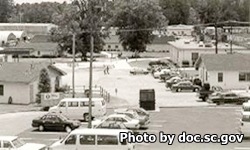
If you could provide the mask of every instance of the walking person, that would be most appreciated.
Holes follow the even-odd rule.
[[[106,73],[109,74],[109,66],[107,66],[106,69]]]
[[[115,89],[116,97],[118,92],[117,88],[116,87]]]
[[[107,71],[106,70],[106,66],[104,64],[104,75],[106,75]]]

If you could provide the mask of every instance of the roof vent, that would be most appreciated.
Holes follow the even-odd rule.
[[[202,41],[200,42],[199,42],[198,46],[201,47],[205,46],[204,45]]]
[[[190,41],[188,40],[186,40],[185,39],[184,44],[190,44]]]

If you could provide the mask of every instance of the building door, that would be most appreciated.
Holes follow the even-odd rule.
[[[199,53],[192,53],[191,56],[192,61],[192,65],[194,65],[199,56]]]

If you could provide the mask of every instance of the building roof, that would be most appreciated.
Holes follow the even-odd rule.
[[[0,53],[1,54],[28,54],[28,55],[35,50],[31,48],[20,48],[10,47],[6,47],[8,48],[4,48],[2,51],[1,48],[0,49],[1,50]]]
[[[200,56],[195,64],[195,67],[198,68],[203,61],[205,68],[209,71],[249,71],[250,69],[250,54],[243,54],[236,53],[232,54],[203,54]]]
[[[33,81],[39,77],[40,73],[40,72],[43,68],[47,68],[49,70],[54,71],[60,75],[65,75],[66,73],[47,62],[41,62],[37,63],[29,62],[18,62],[20,63],[12,62],[14,63],[6,62],[2,62],[4,63],[0,63],[0,81],[3,82],[14,82],[29,83]]]
[[[215,50],[215,45],[213,44],[211,44],[211,47],[205,47],[204,43],[197,43],[199,42],[194,41],[191,39],[181,39],[174,41],[168,43],[178,49],[185,50]],[[218,43],[218,50],[221,50],[226,51],[224,50],[229,50],[230,48],[229,44],[225,43]],[[232,45],[232,49],[237,50],[246,50],[246,48],[240,46]],[[200,47],[201,44],[204,46]]]
[[[36,35],[29,41],[32,43],[44,43],[51,42],[51,36],[49,35]]]
[[[12,32],[8,31],[0,31],[0,42],[4,41],[6,43],[8,40],[13,39],[14,39],[15,41],[16,37]]]
[[[120,42],[119,43],[120,39],[119,41],[119,36],[117,35],[112,35],[104,39],[105,44],[119,44]]]
[[[171,25],[167,27],[167,30],[194,30],[194,26],[192,25],[188,25],[181,24],[177,25]]]
[[[28,48],[40,51],[53,51],[57,50],[58,46],[58,43],[47,42],[45,43],[29,43],[21,42],[15,47],[20,48]]]
[[[173,41],[176,39],[172,36],[162,36],[158,37],[160,36],[155,36],[151,44],[168,44],[169,41]]]

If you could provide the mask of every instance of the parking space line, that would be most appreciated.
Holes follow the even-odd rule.
[[[165,120],[152,120],[151,123],[164,123],[168,121]]]
[[[162,125],[152,124],[148,126],[151,127],[162,128],[164,126]]]
[[[233,149],[240,150],[250,150],[250,147],[236,147]]]
[[[56,132],[30,132],[30,134],[37,134],[50,135],[54,135],[65,134],[66,135],[68,133]]]
[[[145,132],[150,133],[148,132],[154,133],[158,133],[160,131],[158,130],[136,130],[136,131],[141,133]]]
[[[136,143],[136,145],[143,145],[148,146],[150,144],[148,143]]]

